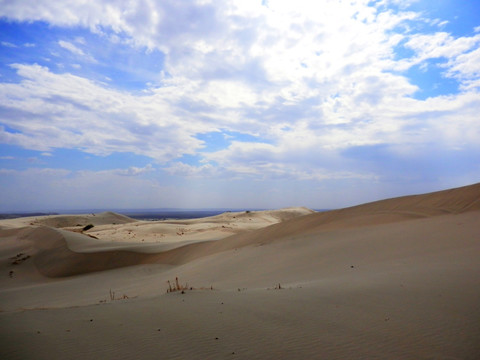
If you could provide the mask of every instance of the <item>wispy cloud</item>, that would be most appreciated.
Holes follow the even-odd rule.
[[[85,60],[91,62],[96,62],[96,60],[90,55],[86,54],[83,50],[79,48],[75,45],[70,42],[65,41],[63,40],[59,40],[58,42],[59,46],[69,51],[73,54],[83,58]]]
[[[18,46],[10,42],[4,41],[3,40],[0,44],[5,47],[13,48],[17,48]]]
[[[85,53],[80,49],[71,43],[66,41],[60,40],[58,43],[61,47],[68,50],[74,54],[82,56],[85,56]]]
[[[136,176],[153,171],[154,171],[154,169],[151,164],[148,164],[148,165],[142,168],[135,167],[131,167],[127,169],[120,169],[114,170],[115,173],[119,175],[126,176]]]

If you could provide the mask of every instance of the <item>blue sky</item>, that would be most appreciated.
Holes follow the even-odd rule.
[[[439,190],[480,181],[480,1],[427,0],[332,1],[242,0],[152,1],[142,0],[54,1],[40,0],[33,3],[0,0],[0,211],[68,210],[94,208],[276,208],[288,206],[305,206],[313,208],[337,208],[388,197]]]

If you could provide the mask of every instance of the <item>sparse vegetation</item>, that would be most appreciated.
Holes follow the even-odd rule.
[[[19,253],[15,256],[10,258],[11,261],[12,259],[11,265],[17,265],[23,262],[31,257],[30,255],[27,255],[23,253]]]
[[[177,276],[174,283],[170,282],[170,280],[167,281],[168,286],[167,293],[173,292],[180,291],[184,294],[184,290],[188,289],[188,284],[182,285],[179,282],[179,280]]]
[[[285,287],[282,287],[280,283],[278,283],[273,289],[273,290],[281,290],[285,289]],[[267,290],[272,290],[272,289],[273,288],[267,288]]]
[[[115,296],[115,292],[110,289],[109,292],[110,301],[121,300],[129,299],[132,297],[130,297],[125,294],[118,298]],[[106,303],[107,302],[106,298],[105,300],[101,300],[98,302],[102,303]],[[131,298],[136,298],[137,296],[133,297]]]
[[[205,287],[199,288],[189,287],[187,282],[185,285],[180,284],[178,277],[175,277],[175,282],[168,280],[167,282],[168,286],[167,293],[175,292],[180,291],[183,295],[185,292],[185,290],[203,290],[207,288],[203,288]],[[209,290],[213,290],[213,286],[210,286]]]

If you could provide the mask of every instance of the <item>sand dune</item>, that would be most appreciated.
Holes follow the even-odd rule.
[[[134,223],[127,223],[124,225],[114,225],[110,224],[96,227],[91,229],[87,233],[103,240],[118,242],[174,243],[181,242],[191,242],[222,239],[231,235],[261,228],[277,223],[305,215],[315,213],[311,209],[298,207],[300,208],[291,208],[269,211],[258,211],[228,212],[215,216],[198,219],[182,220],[150,221],[138,221]]]
[[[14,257],[16,253],[24,253],[31,257],[38,272],[47,277],[63,277],[147,263],[170,263],[180,255],[172,254],[171,249],[184,248],[189,244],[221,239],[235,233],[242,233],[314,212],[305,208],[289,208],[275,211],[241,212],[225,213],[217,216],[201,219],[170,221],[140,222],[121,215],[109,212],[89,215],[80,215],[48,216],[32,219],[5,220],[10,226],[4,231],[5,236],[16,237],[24,246],[11,251],[9,258]],[[81,230],[84,224],[97,224],[88,232],[89,236],[75,231]],[[139,244],[139,240],[149,239],[148,235],[156,240],[154,244]],[[19,227],[16,233],[11,227],[15,223],[19,225],[32,224],[28,227]],[[129,236],[126,243],[123,236],[126,232]],[[92,234],[103,237],[92,239]],[[161,240],[158,240],[157,234],[162,234]],[[191,252],[189,248],[180,252]],[[78,227],[71,224],[80,224]]]
[[[471,186],[427,194],[390,199],[319,214],[300,208],[273,212],[227,213],[212,218],[163,223],[132,222],[112,214],[97,215],[95,227],[86,233],[100,238],[70,231],[78,224],[94,222],[90,216],[83,219],[44,219],[0,222],[0,267],[5,270],[0,282],[0,357],[7,359],[49,359],[58,357],[76,359],[134,358],[155,359],[219,359],[230,358],[253,359],[304,358],[334,359],[479,359],[480,353],[480,183]],[[167,293],[167,281],[177,278],[197,290]]]

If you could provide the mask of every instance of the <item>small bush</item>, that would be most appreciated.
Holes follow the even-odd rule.
[[[83,227],[82,231],[86,231],[94,227],[94,226],[93,224],[89,224],[87,225],[84,227]]]

